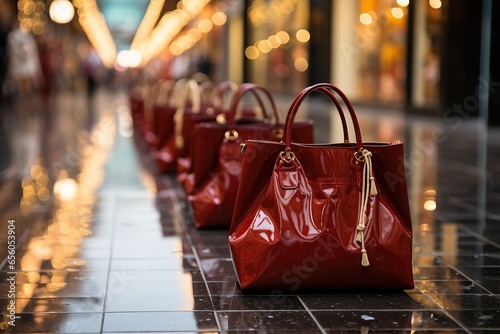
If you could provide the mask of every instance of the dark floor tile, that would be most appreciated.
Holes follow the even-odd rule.
[[[494,294],[500,294],[500,280],[496,279],[497,280],[484,280],[482,279],[477,281],[477,284],[481,285],[483,288]]]
[[[119,332],[123,333],[138,332],[147,332],[194,331],[218,331],[216,320],[213,312],[145,312],[123,313],[106,313],[104,317],[103,333],[114,333]]]
[[[500,266],[491,267],[479,266],[473,266],[469,267],[461,267],[461,272],[462,272],[470,278],[476,280],[500,280]]]
[[[318,326],[308,312],[304,311],[245,311],[243,312],[235,311],[233,312],[216,312],[221,328],[224,332],[229,331],[256,331],[262,333],[280,331],[283,333],[290,331],[297,331],[300,333],[306,333],[310,331],[315,332],[319,330]]]
[[[263,296],[241,295],[227,296],[212,296],[213,303],[215,311],[245,311],[268,310],[278,311],[287,310],[304,310],[304,307],[296,296]]]
[[[500,252],[495,253],[488,253],[468,254],[444,255],[440,257],[448,263],[458,268],[464,267],[477,266],[500,266]]]
[[[436,310],[430,311],[422,310],[404,311],[406,310],[382,311],[368,311],[313,311],[313,314],[322,327],[328,330],[342,330],[357,329],[365,332],[382,330],[380,331],[416,330],[437,329],[441,330],[454,329],[461,329],[461,326],[446,315],[442,311]]]
[[[456,280],[450,281],[441,281],[424,280],[420,281],[416,281],[415,285],[422,293],[427,294],[449,295],[466,294],[489,294],[490,292],[485,290],[480,286],[471,281],[460,281]]]
[[[224,281],[218,282],[214,281],[216,282],[207,282],[208,288],[212,296],[224,296],[243,295],[245,294],[240,288],[238,283],[235,281]]]
[[[232,281],[236,283],[237,279],[232,261],[229,259],[219,259],[215,258],[213,259],[201,259],[201,265],[207,281]]]
[[[415,280],[466,280],[466,278],[458,272],[448,267],[413,267],[413,275]]]
[[[391,310],[436,309],[440,308],[425,296],[417,294],[343,294],[333,295],[311,296],[300,296],[300,298],[309,310],[330,310],[334,309],[339,310]]]
[[[434,301],[438,305],[442,308],[446,310],[483,310],[500,309],[500,299],[492,295],[428,295],[428,297]]]
[[[494,309],[490,310],[449,310],[448,314],[474,333],[480,333],[481,331],[488,330],[498,333],[500,333],[500,309]]]

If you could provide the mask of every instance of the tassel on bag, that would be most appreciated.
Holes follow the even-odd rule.
[[[360,212],[358,221],[356,241],[361,244],[362,261],[361,262],[362,266],[368,266],[370,265],[366,249],[365,248],[364,232],[368,221],[366,212],[368,204],[369,196],[376,196],[378,193],[375,183],[375,179],[373,176],[372,163],[371,159],[372,153],[364,148],[361,152],[363,159],[358,159],[358,161],[362,161],[364,163],[363,170],[362,187],[360,208]]]

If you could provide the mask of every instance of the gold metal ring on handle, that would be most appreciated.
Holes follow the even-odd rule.
[[[225,138],[232,141],[236,140],[238,137],[239,136],[237,131],[235,130],[229,130],[225,132]]]
[[[293,152],[289,149],[288,148],[284,151],[280,152],[280,158],[287,163],[289,163],[295,160],[295,156]]]
[[[363,162],[365,161],[365,157],[363,156],[362,152],[358,151],[354,153],[354,155],[355,159],[359,162]]]

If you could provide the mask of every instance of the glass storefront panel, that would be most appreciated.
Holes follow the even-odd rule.
[[[304,88],[307,84],[307,72],[309,65],[309,0],[252,0],[247,10],[248,29],[247,42],[245,49],[245,60],[247,64],[247,81],[261,84],[276,92],[296,92]]]
[[[388,103],[400,103],[404,101],[405,93],[406,63],[406,48],[408,1],[378,0],[359,0],[359,18],[357,24],[360,34],[365,35],[364,47],[360,48],[359,60],[357,73],[358,79],[359,99],[367,101],[374,101]]]
[[[443,3],[439,0],[421,0],[415,1],[414,8],[415,12],[414,41],[413,85],[412,100],[413,104],[417,107],[437,107],[439,102],[439,95],[440,73],[441,63],[440,59],[442,38]]]

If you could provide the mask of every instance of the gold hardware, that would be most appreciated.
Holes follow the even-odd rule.
[[[282,139],[284,134],[284,130],[281,128],[276,128],[272,130],[272,132],[273,136],[277,139]]]
[[[239,136],[237,131],[233,130],[229,130],[225,132],[225,138],[232,141],[236,140],[238,137]]]
[[[285,151],[280,152],[280,158],[287,163],[288,163],[292,162],[295,158],[295,156],[293,152],[288,148],[286,148]]]
[[[211,107],[210,107],[206,109],[206,114],[211,115],[215,112],[213,108]]]
[[[226,118],[224,114],[220,114],[216,116],[216,122],[219,124],[225,124],[226,122]]]
[[[354,155],[355,159],[359,162],[363,162],[365,161],[365,157],[363,155],[361,151],[357,151],[359,152],[355,152]]]
[[[245,155],[246,145],[245,143],[241,143],[240,146],[240,151],[242,156],[244,156]]]

